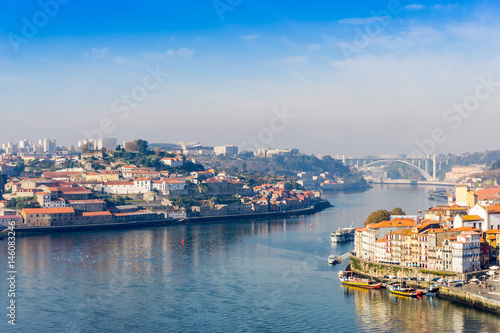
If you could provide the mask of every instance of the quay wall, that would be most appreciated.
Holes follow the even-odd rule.
[[[438,296],[442,298],[479,308],[500,314],[500,300],[494,299],[482,294],[474,293],[457,288],[442,286],[440,286]]]
[[[385,275],[392,275],[403,278],[408,277],[431,279],[438,277],[448,279],[461,280],[468,279],[471,274],[477,274],[478,272],[460,274],[448,271],[434,270],[430,270],[425,268],[386,264],[364,260],[355,256],[350,256],[351,270],[359,274],[370,276],[378,278]]]

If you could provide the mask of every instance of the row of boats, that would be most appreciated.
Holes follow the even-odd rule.
[[[402,296],[413,297],[419,297],[423,295],[434,296],[437,294],[439,286],[435,285],[424,290],[417,289],[407,286],[402,283],[397,283],[385,285],[381,282],[372,279],[356,277],[353,272],[349,271],[340,271],[338,274],[340,281],[345,285],[358,287],[368,289],[376,289],[387,288],[391,293]]]

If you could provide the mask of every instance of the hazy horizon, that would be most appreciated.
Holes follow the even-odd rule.
[[[409,154],[418,150],[431,153],[464,153],[499,149],[497,123],[500,98],[500,39],[499,4],[494,1],[437,2],[433,1],[359,1],[355,3],[319,1],[314,4],[258,1],[160,2],[141,3],[129,1],[117,5],[95,2],[43,0],[26,3],[6,2],[1,4],[0,84],[4,105],[1,115],[0,142],[51,137],[61,146],[75,145],[94,129],[107,129],[106,137],[116,137],[119,141],[142,138],[150,142],[199,141],[207,145],[231,144],[249,147],[297,148],[308,154],[353,155]]]

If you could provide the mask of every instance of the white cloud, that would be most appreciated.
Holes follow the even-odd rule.
[[[414,4],[407,5],[406,4],[405,9],[412,10],[420,10],[424,8],[425,8],[425,6],[421,4],[414,3]]]
[[[447,5],[440,4],[436,4],[430,7],[433,9],[440,10],[449,9],[447,10],[452,9],[458,7],[458,3],[453,3],[455,4],[445,4]]]

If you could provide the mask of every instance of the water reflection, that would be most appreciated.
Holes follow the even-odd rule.
[[[348,286],[340,286],[341,291],[346,299],[354,301],[358,320],[357,325],[365,331],[410,332],[435,332],[439,331],[458,332],[496,332],[500,324],[500,318],[496,315],[436,298],[425,296],[419,298],[407,297],[392,294],[386,290],[370,290]]]
[[[382,332],[395,331],[441,331],[460,332],[495,331],[499,324],[497,316],[434,298],[411,299],[396,297],[385,291],[375,291],[341,286],[336,273],[346,266],[329,266],[326,261],[329,254],[339,255],[352,250],[353,243],[330,244],[330,232],[355,222],[359,224],[373,210],[400,206],[409,213],[432,205],[427,198],[427,188],[393,187],[375,187],[366,192],[335,194],[330,195],[335,208],[310,216],[272,220],[237,221],[202,225],[188,225],[148,229],[40,235],[18,238],[18,268],[19,330],[51,332],[221,331],[279,332],[286,331]],[[2,321],[0,331],[12,331]],[[0,245],[0,256],[5,259],[5,247]]]

